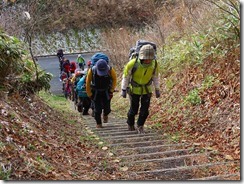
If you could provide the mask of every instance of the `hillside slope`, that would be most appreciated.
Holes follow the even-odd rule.
[[[1,93],[0,106],[0,149],[1,155],[0,160],[1,164],[0,171],[0,180],[110,180],[126,178],[119,170],[118,164],[112,160],[116,159],[112,157],[98,145],[98,140],[87,134],[82,124],[82,120],[77,113],[69,109],[60,112],[52,108],[38,97],[31,97],[23,99],[17,95],[5,98]],[[61,100],[60,105],[65,106],[66,102]]]

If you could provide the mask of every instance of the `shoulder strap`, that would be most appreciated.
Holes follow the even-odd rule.
[[[137,70],[138,66],[138,57],[137,57],[135,62],[133,66],[131,71],[131,75],[133,75],[133,73]],[[154,75],[157,67],[157,60],[155,60],[155,64],[153,72]]]
[[[83,88],[86,89],[86,76],[88,75],[85,75],[84,80]]]
[[[136,60],[133,66],[131,72],[131,74],[132,76],[137,69],[138,67],[138,57],[137,55]]]
[[[95,80],[96,70],[96,66],[94,66],[91,68],[92,76],[92,81],[91,79],[93,85],[94,83],[95,85]]]
[[[111,74],[112,66],[109,65],[109,73],[108,73],[111,78]]]

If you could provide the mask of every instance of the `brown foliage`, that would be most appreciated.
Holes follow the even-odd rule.
[[[174,86],[172,90],[168,91],[163,83],[161,88],[163,95],[160,101],[153,99],[150,117],[149,124],[162,123],[164,132],[172,135],[179,133],[182,139],[192,143],[200,143],[203,148],[209,148],[216,150],[220,153],[216,159],[226,159],[225,156],[228,155],[235,159],[240,159],[240,76],[240,62],[238,61],[240,57],[240,49],[232,49],[226,57],[213,61],[210,57],[201,65],[194,67],[192,66],[181,71],[179,75],[176,76],[175,80],[178,81]],[[202,103],[194,106],[190,105],[183,105],[183,97],[187,96],[188,92],[197,87],[199,87],[206,76],[214,76],[216,81],[211,87],[207,88],[200,92]],[[156,113],[158,118],[152,118]]]
[[[16,180],[111,180],[125,177],[119,170],[118,164],[113,162],[108,156],[107,152],[102,150],[93,142],[86,139],[81,141],[80,137],[85,135],[84,127],[78,118],[78,114],[74,112],[69,115],[59,112],[53,109],[36,97],[29,97],[25,99],[17,95],[5,99],[1,97],[0,104],[0,140],[1,160],[0,179],[9,180],[7,179]],[[74,123],[67,123],[74,120]],[[9,176],[6,175],[9,170]]]
[[[1,13],[2,15],[2,22],[1,26],[5,29],[10,33],[12,33],[17,30],[20,25],[23,24],[23,20],[19,16],[23,11],[27,11],[30,13],[32,20],[32,29],[36,32],[53,32],[60,31],[58,32],[66,31],[72,29],[83,29],[91,27],[95,28],[116,27],[124,26],[139,27],[143,25],[152,23],[156,17],[154,5],[153,1],[147,0],[139,0],[135,1],[123,0],[116,0],[118,1],[111,0],[103,1],[99,0],[85,1],[81,0],[77,1],[61,0],[63,1],[55,0],[46,0],[41,2],[37,0],[36,1],[28,0],[23,2],[16,1],[14,6],[18,7],[17,9],[12,6],[6,9],[2,9]],[[4,24],[7,20],[12,26],[16,26],[15,30],[11,30],[11,26]],[[15,24],[16,21],[19,22],[19,26]],[[13,12],[10,16],[9,11]]]

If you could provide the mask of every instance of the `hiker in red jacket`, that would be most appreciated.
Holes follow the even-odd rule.
[[[75,61],[71,61],[70,64],[70,72],[71,74],[75,73],[76,67],[76,62]]]
[[[66,74],[67,72],[68,79],[70,76],[70,61],[67,59],[65,59],[62,66],[63,66],[63,70]]]

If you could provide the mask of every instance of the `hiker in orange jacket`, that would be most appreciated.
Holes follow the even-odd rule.
[[[110,103],[117,83],[116,73],[114,69],[107,64],[107,63],[108,62],[103,59],[99,59],[96,64],[92,68],[88,70],[88,72],[86,80],[86,89],[88,97],[93,101],[94,105],[94,114],[97,125],[97,128],[103,128],[102,123],[101,116],[103,110],[103,123],[107,123],[108,121],[108,116],[111,111],[111,107]]]

